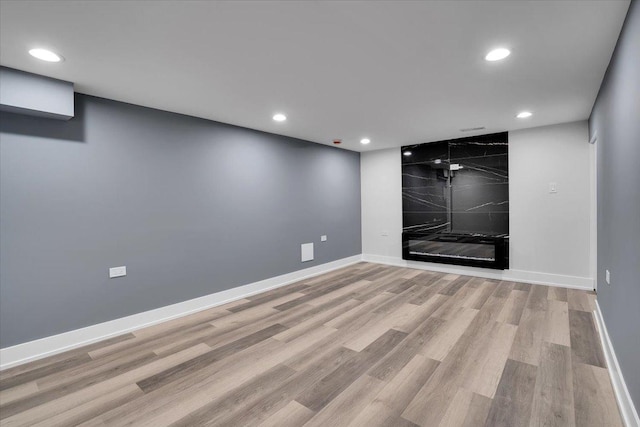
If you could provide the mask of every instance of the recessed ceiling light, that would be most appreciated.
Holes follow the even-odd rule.
[[[523,111],[519,113],[518,113],[516,117],[519,118],[527,118],[532,116],[532,113],[528,111]]]
[[[360,140],[360,143],[365,145],[370,143],[370,139],[366,138],[364,138]]]
[[[59,55],[49,50],[40,48],[36,48],[29,50],[29,54],[38,59],[49,62],[60,62],[63,58]]]
[[[435,161],[434,159],[434,164],[441,164],[442,160],[441,162],[441,159],[436,159]]]
[[[276,121],[281,122],[286,120],[287,118],[284,114],[278,113],[273,116],[273,120]]]
[[[410,151],[404,151],[403,154],[405,156],[411,156],[412,154],[412,152]]]
[[[501,60],[509,56],[511,52],[508,49],[504,48],[498,48],[491,51],[485,56],[485,60],[490,61],[496,61]]]

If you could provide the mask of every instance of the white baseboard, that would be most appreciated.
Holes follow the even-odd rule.
[[[361,255],[356,255],[331,262],[256,282],[197,298],[163,307],[87,327],[5,348],[0,349],[0,370],[2,370],[106,339],[166,321],[187,315],[263,292],[356,263],[361,261]]]
[[[630,394],[625,382],[612,344],[597,300],[596,301],[596,310],[594,310],[596,322],[600,335],[602,345],[609,373],[620,412],[626,427],[640,427],[640,418],[631,398]]]
[[[450,265],[424,262],[410,261],[395,257],[366,254],[362,254],[363,261],[389,265],[434,271],[450,274],[467,275],[492,279],[560,287],[585,290],[594,290],[594,283],[593,278],[572,276],[517,270],[495,270],[482,268]]]

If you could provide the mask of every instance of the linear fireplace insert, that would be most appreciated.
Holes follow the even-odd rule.
[[[425,234],[406,232],[403,235],[403,259],[489,268],[498,269],[508,268],[508,236],[494,236],[448,233]]]

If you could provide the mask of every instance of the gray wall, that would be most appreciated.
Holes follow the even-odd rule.
[[[634,0],[630,6],[623,29],[600,91],[589,122],[591,135],[597,137],[598,244],[597,253],[598,258],[597,285],[599,304],[627,385],[636,407],[640,408],[640,88],[640,3]],[[605,279],[605,268],[611,271],[611,286],[607,285]]]
[[[360,194],[360,153],[204,120],[83,95],[76,95],[76,117],[67,122],[3,113],[0,117],[0,255],[0,346],[5,347],[171,304],[361,253]],[[300,263],[300,243],[315,242],[315,261]],[[127,265],[128,274],[126,278],[108,279],[108,267]],[[320,243],[320,235],[328,234],[328,241]]]

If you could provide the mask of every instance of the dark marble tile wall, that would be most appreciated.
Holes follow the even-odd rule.
[[[509,204],[508,187],[508,133],[500,133],[474,137],[402,147],[403,230],[407,232],[435,232],[476,233],[492,235],[508,235]],[[408,151],[412,155],[405,155]]]

